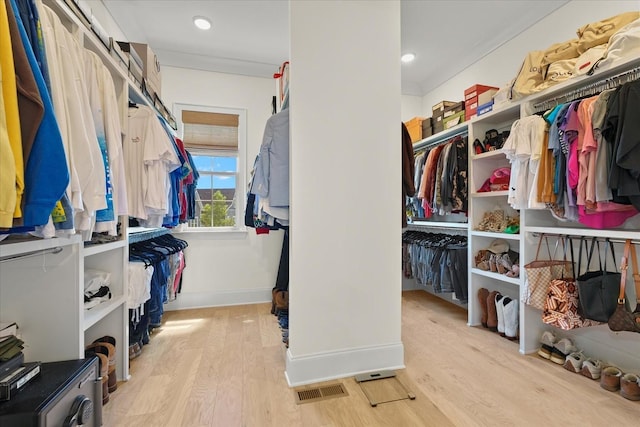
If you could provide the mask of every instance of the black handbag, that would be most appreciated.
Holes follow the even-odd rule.
[[[616,309],[617,299],[620,289],[621,272],[619,274],[615,261],[615,254],[613,243],[607,238],[605,242],[604,261],[604,267],[600,251],[600,245],[596,237],[593,237],[587,258],[586,267],[587,271],[576,279],[579,297],[579,314],[586,319],[589,319],[601,322],[607,322]],[[594,250],[597,245],[598,250],[599,270],[589,271]],[[607,271],[607,253],[610,248],[614,264],[614,271]],[[582,255],[582,243],[585,242],[585,250],[588,245],[584,236],[581,240],[578,267],[580,270]]]

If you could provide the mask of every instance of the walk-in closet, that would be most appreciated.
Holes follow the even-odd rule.
[[[234,1],[0,0],[0,427],[11,426],[388,426],[635,425],[640,411],[640,168],[640,7],[635,0],[518,2],[508,1]]]

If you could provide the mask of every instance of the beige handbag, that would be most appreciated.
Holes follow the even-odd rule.
[[[530,51],[525,58],[522,66],[518,74],[515,79],[511,89],[511,99],[519,99],[539,91],[539,88],[544,81],[542,61],[544,55],[544,51]]]
[[[580,54],[586,51],[590,48],[601,44],[608,43],[611,36],[620,29],[630,23],[640,18],[640,12],[635,11],[633,12],[627,12],[599,21],[582,26],[577,31],[579,41],[577,49]]]
[[[540,238],[534,261],[529,263],[524,266],[526,274],[525,287],[523,298],[524,303],[540,310],[543,310],[551,282],[555,279],[559,279],[563,277],[572,277],[573,273],[572,262],[566,259],[558,260],[554,259],[559,245],[560,238],[556,243],[553,255],[551,253],[547,236],[543,235]],[[539,259],[540,251],[543,239],[545,240],[549,259],[544,260]]]
[[[578,47],[579,40],[577,38],[563,42],[554,44],[550,46],[545,50],[541,63],[543,67],[547,66],[557,61],[577,58],[579,56]]]

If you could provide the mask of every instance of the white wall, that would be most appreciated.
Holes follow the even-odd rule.
[[[417,116],[422,116],[422,97],[409,95],[403,95],[401,98],[401,118],[403,122],[405,122]]]
[[[290,3],[291,41],[291,234],[289,334],[289,349],[287,353],[287,379],[293,385],[352,375],[359,372],[402,367],[404,362],[400,331],[401,291],[400,263],[401,229],[401,135],[399,125],[401,119],[400,70],[400,2],[344,2],[296,1]],[[341,64],[337,68],[326,64]]]
[[[463,99],[465,89],[477,83],[499,87],[503,87],[516,76],[527,53],[533,50],[543,50],[554,43],[565,41],[576,37],[576,30],[583,25],[613,16],[626,11],[640,10],[640,1],[593,1],[573,0],[529,28],[459,74],[423,97],[422,108],[424,116],[431,116],[431,106],[443,100],[459,101]]]
[[[250,228],[245,232],[230,233],[218,232],[197,232],[179,233],[175,235],[190,242],[186,251],[187,267],[184,272],[183,289],[177,300],[167,306],[168,310],[185,308],[246,303],[271,300],[271,290],[275,283],[283,235],[282,231],[272,232],[268,235],[256,235],[254,230]],[[271,114],[271,99],[275,92],[275,83],[273,79],[243,76],[163,66],[162,71],[162,99],[167,107],[173,109],[174,103],[181,103],[215,107],[245,109],[247,113],[247,152],[246,163],[247,179],[262,141],[265,123]]]

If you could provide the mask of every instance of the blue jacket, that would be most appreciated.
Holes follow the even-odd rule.
[[[50,96],[27,35],[15,0],[10,0],[12,9],[17,22],[23,44],[39,90],[44,107],[44,116],[37,132],[29,157],[26,161],[25,174],[25,188],[23,216],[23,226],[28,227],[46,224],[55,204],[61,199],[69,183],[69,175],[63,143],[59,128],[54,113]]]

